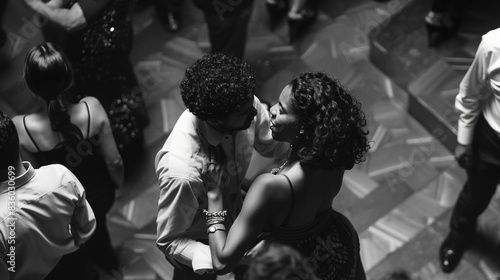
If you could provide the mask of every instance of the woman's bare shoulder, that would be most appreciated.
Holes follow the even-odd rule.
[[[87,96],[87,97],[82,98],[79,103],[83,105],[83,102],[87,103],[88,106],[90,110],[94,113],[105,113],[104,108],[103,108],[101,103],[100,102],[97,98],[91,96]]]
[[[96,125],[101,126],[103,122],[109,121],[108,120],[106,112],[101,104],[97,98],[90,96],[81,99],[79,103],[76,105],[80,106],[78,107],[78,111],[84,110],[87,111],[87,106],[88,106],[89,113],[85,112],[85,114],[87,117],[90,113],[91,123],[92,126]],[[86,106],[84,103],[88,104]]]
[[[266,173],[259,176],[255,179],[250,188],[250,191],[253,187],[257,191],[266,196],[275,199],[279,199],[283,197],[288,197],[287,191],[289,190],[287,181],[285,177],[281,175],[275,175],[270,173]]]

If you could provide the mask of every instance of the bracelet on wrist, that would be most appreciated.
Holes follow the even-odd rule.
[[[207,218],[212,217],[223,217],[227,216],[227,210],[218,211],[214,212],[209,212],[205,209],[204,208],[203,212]]]
[[[221,217],[218,217],[214,218],[208,218],[206,222],[206,225],[209,226],[215,224],[224,224],[225,220],[225,218]]]

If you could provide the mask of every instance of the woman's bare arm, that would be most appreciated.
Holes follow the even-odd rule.
[[[124,172],[124,165],[113,135],[108,117],[104,109],[98,100],[93,97],[87,97],[82,100],[86,101],[89,106],[91,119],[91,135],[96,143],[106,163],[108,171],[115,184],[119,187],[123,186]]]

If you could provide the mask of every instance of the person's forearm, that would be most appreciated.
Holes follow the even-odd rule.
[[[109,174],[110,174],[111,178],[118,188],[122,187],[124,182],[124,167],[122,159],[119,155],[112,163],[108,163],[107,165]]]
[[[58,25],[65,30],[69,32],[75,31],[83,28],[87,25],[83,12],[78,3],[74,4],[70,9],[61,8],[51,2],[47,3],[43,3],[42,1],[34,0],[25,0],[29,7],[31,7],[34,11]]]
[[[232,270],[233,268],[229,263],[219,259],[219,254],[223,251],[226,240],[226,232],[219,230],[213,233],[209,233],[208,236],[213,265],[214,269],[216,273],[221,275],[226,274]]]
[[[223,258],[221,261],[220,257],[224,249],[227,235],[225,231],[217,230],[216,232],[208,234],[209,243],[212,259],[214,270],[218,274],[225,274],[232,270],[232,267],[229,267],[227,262]],[[222,194],[220,194],[212,197],[210,193],[209,195],[208,212],[217,212],[223,210],[223,203]]]

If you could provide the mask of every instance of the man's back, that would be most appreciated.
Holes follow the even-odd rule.
[[[62,256],[74,251],[91,236],[95,228],[95,215],[86,200],[84,189],[76,177],[62,165],[51,165],[35,170],[27,161],[24,165],[27,170],[24,174],[16,174],[15,170],[11,171],[17,179],[0,182],[0,205],[5,206],[0,209],[0,257],[6,264],[8,270],[15,273],[10,273],[11,279],[43,279],[57,263]]]

